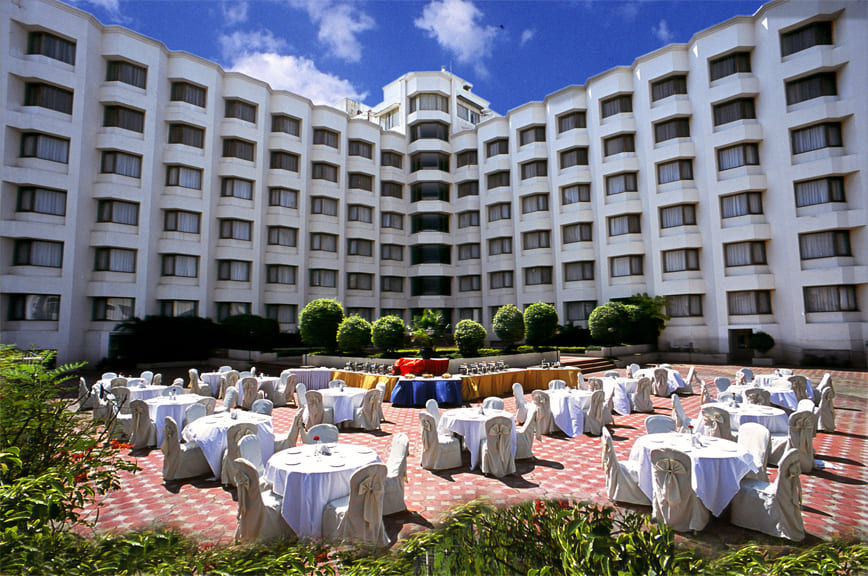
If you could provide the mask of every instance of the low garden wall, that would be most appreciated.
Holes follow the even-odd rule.
[[[559,351],[549,351],[538,353],[527,353],[469,358],[450,359],[448,371],[458,374],[460,365],[478,362],[503,362],[512,368],[523,368],[540,364],[542,360],[553,362],[559,360]],[[390,366],[394,363],[394,359],[382,359],[362,357],[319,355],[303,355],[303,364],[309,366],[321,366],[335,368],[343,368],[347,362],[373,362]]]

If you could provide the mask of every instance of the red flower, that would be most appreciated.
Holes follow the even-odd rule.
[[[324,551],[316,555],[315,560],[316,564],[321,564],[327,562],[328,560],[328,551]]]
[[[315,441],[319,441],[320,439],[320,437],[318,436],[314,436],[313,439]]]
[[[77,483],[82,483],[87,481],[87,473],[85,472],[80,472],[74,476],[74,481]]]

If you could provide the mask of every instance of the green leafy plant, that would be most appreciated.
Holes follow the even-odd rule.
[[[516,344],[524,338],[525,334],[525,329],[524,318],[520,310],[512,304],[508,304],[500,307],[493,318],[492,327],[496,335],[508,350],[514,348]]]
[[[223,333],[218,325],[209,319],[192,316],[171,317],[163,316],[147,316],[143,319],[137,318],[118,324],[110,335],[109,355],[113,367],[158,361],[189,360],[203,360],[209,357],[213,349],[219,345]]]
[[[556,333],[558,326],[558,317],[556,309],[551,305],[546,303],[538,302],[527,307],[524,312],[525,336],[527,344],[536,347],[546,343]]]
[[[380,318],[375,321],[372,327],[372,339],[374,346],[386,352],[393,352],[402,346],[405,340],[407,328],[400,317],[392,315],[388,315]]]
[[[660,334],[665,326],[665,322],[669,320],[669,316],[665,314],[666,298],[661,296],[651,296],[646,293],[633,295],[625,301],[629,308],[631,325],[626,342],[637,344],[651,344],[656,345]]]
[[[308,303],[301,312],[299,320],[299,328],[303,342],[310,346],[323,348],[329,351],[335,351],[337,342],[337,330],[344,317],[344,312],[340,303],[332,299],[317,299]]]
[[[345,353],[351,354],[355,354],[359,353],[371,343],[372,327],[368,321],[357,315],[351,315],[343,320],[339,326],[337,334],[337,343],[340,350]]]
[[[273,319],[251,314],[242,314],[228,317],[221,322],[222,332],[221,343],[228,348],[258,350],[271,350],[277,340],[280,333],[279,323]]]
[[[631,325],[630,317],[630,310],[627,305],[620,302],[608,302],[595,308],[589,316],[588,323],[591,335],[595,342],[604,345],[615,345],[624,342]]]
[[[762,331],[758,331],[752,333],[749,339],[749,344],[750,348],[755,350],[761,354],[765,354],[774,347],[775,341],[773,337],[767,333]]]
[[[446,317],[441,310],[425,309],[421,316],[414,316],[412,324],[414,333],[420,330],[431,336],[433,345],[439,345],[444,344],[445,337],[449,332],[450,326]]]
[[[487,337],[487,333],[483,326],[477,322],[469,319],[465,319],[458,322],[456,329],[453,335],[454,340],[457,345],[462,356],[467,357],[472,357],[477,355],[480,348]]]

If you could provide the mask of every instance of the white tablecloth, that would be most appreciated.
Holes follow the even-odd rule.
[[[201,448],[215,476],[220,478],[222,467],[222,456],[227,447],[227,430],[234,424],[241,422],[251,422],[257,424],[263,462],[267,461],[273,453],[274,447],[274,438],[271,416],[256,413],[236,410],[237,418],[233,419],[230,412],[209,415],[199,419],[184,427],[182,433],[183,439],[188,442],[196,441]]]
[[[222,378],[225,373],[215,372],[207,372],[199,375],[201,381],[208,385],[212,393],[215,397],[219,394],[220,387]]]
[[[667,369],[668,377],[667,381],[670,394],[675,393],[680,388],[685,388],[689,387],[684,382],[682,377],[678,371],[671,369]],[[635,378],[648,377],[652,382],[652,387],[653,389],[654,373],[655,368],[647,368],[637,371],[634,375]]]
[[[471,459],[471,469],[476,469],[481,453],[481,442],[485,435],[485,421],[489,418],[495,416],[507,416],[511,422],[511,447],[514,458],[516,450],[516,438],[515,415],[504,410],[486,409],[482,414],[479,408],[459,408],[441,413],[438,431],[443,434],[455,433],[461,435],[464,439],[464,445],[470,451]]]
[[[146,400],[149,410],[150,419],[154,424],[156,428],[157,442],[158,447],[162,445],[163,431],[166,415],[171,417],[182,430],[185,424],[185,412],[187,407],[205,397],[193,394],[177,394],[174,399],[168,396],[160,396]]]
[[[567,389],[565,390],[543,390],[550,397],[550,406],[553,418],[558,428],[571,438],[583,434],[584,417],[590,403],[591,391],[583,390]]]
[[[335,424],[346,421],[353,420],[355,409],[361,406],[366,390],[362,388],[348,387],[344,387],[343,391],[338,388],[331,388],[321,389],[320,392],[323,398],[323,406],[333,408]]]
[[[331,380],[331,376],[332,370],[328,368],[314,368],[312,369],[292,369],[291,372],[297,376],[297,383],[301,383],[305,384],[307,390],[315,390],[328,388],[328,384]]]
[[[785,378],[773,375],[756,375],[752,385],[765,388],[770,392],[772,404],[784,407],[792,411],[796,411],[798,403],[795,398],[795,394],[790,387],[778,387],[772,385],[775,380],[783,379]],[[810,379],[806,378],[807,386],[806,390],[808,398],[813,399],[814,394]],[[732,386],[730,389],[734,391],[743,389],[741,387]]]
[[[765,427],[772,433],[788,434],[788,416],[783,409],[772,407],[741,402],[737,408],[721,402],[708,404],[720,408],[730,414],[731,428],[734,432],[744,423],[753,422],[758,423]],[[697,430],[700,434],[704,432],[704,421],[700,414]]]
[[[263,391],[268,399],[273,400],[274,389],[279,381],[279,377],[267,376],[261,377],[256,377],[258,390]],[[239,378],[236,385],[238,392],[239,403],[243,396],[243,392],[241,383],[244,378]]]
[[[280,451],[272,456],[265,467],[265,479],[273,484],[273,492],[283,496],[281,514],[299,538],[322,538],[322,515],[325,505],[331,500],[348,495],[350,491],[350,478],[355,471],[368,464],[381,461],[379,457],[371,448],[345,444],[337,444],[331,447],[331,456],[314,456],[315,445],[304,445]]]
[[[719,516],[739,490],[739,482],[749,471],[757,471],[751,455],[743,448],[734,442],[716,438],[702,437],[701,441],[705,446],[701,448],[692,448],[690,435],[675,433],[662,433],[642,436],[636,439],[630,454],[630,460],[638,464],[640,488],[649,499],[653,498],[653,471],[650,458],[650,450],[658,448],[673,448],[687,453],[692,462],[692,486],[705,507],[715,516]]]
[[[607,377],[602,378],[606,398],[612,398],[615,412],[622,415],[630,415],[632,404],[629,397],[636,392],[638,384],[638,379],[619,377],[615,378]]]
[[[130,387],[129,392],[128,401],[139,400],[148,400],[160,396],[163,391],[167,389],[167,386],[158,386]]]

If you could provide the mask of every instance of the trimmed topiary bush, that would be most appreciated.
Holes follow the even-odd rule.
[[[307,304],[302,311],[299,320],[299,328],[303,342],[309,346],[324,348],[328,351],[335,351],[337,342],[337,330],[344,317],[344,312],[340,303],[332,299],[316,299]]]
[[[461,355],[465,357],[472,357],[477,355],[479,349],[484,342],[487,336],[487,332],[481,324],[470,319],[466,319],[458,322],[455,332],[453,333],[453,337]]]
[[[343,320],[339,326],[337,333],[337,343],[340,350],[345,353],[352,354],[358,353],[371,344],[371,340],[372,326],[368,321],[357,315],[351,315]]]
[[[387,352],[393,351],[401,347],[404,343],[406,331],[406,327],[401,317],[390,315],[379,318],[375,321],[372,328],[372,339],[373,343],[377,348]]]
[[[252,314],[241,314],[228,317],[221,322],[221,344],[227,348],[257,350],[271,350],[278,338],[280,332],[279,323],[275,320]]]
[[[608,302],[594,309],[589,316],[588,323],[591,335],[595,342],[602,345],[616,345],[623,342],[625,332],[630,330],[631,322],[631,307],[619,302]]]
[[[558,326],[558,317],[556,309],[551,305],[546,303],[538,302],[527,307],[524,312],[525,336],[527,344],[536,347],[546,343],[556,333]]]
[[[508,304],[500,307],[494,317],[492,325],[493,331],[504,345],[507,350],[511,349],[520,341],[525,337],[525,327],[524,318],[520,310],[512,304]]]
[[[762,354],[764,354],[774,347],[775,343],[774,338],[766,332],[760,331],[752,333],[749,339],[749,347]]]

